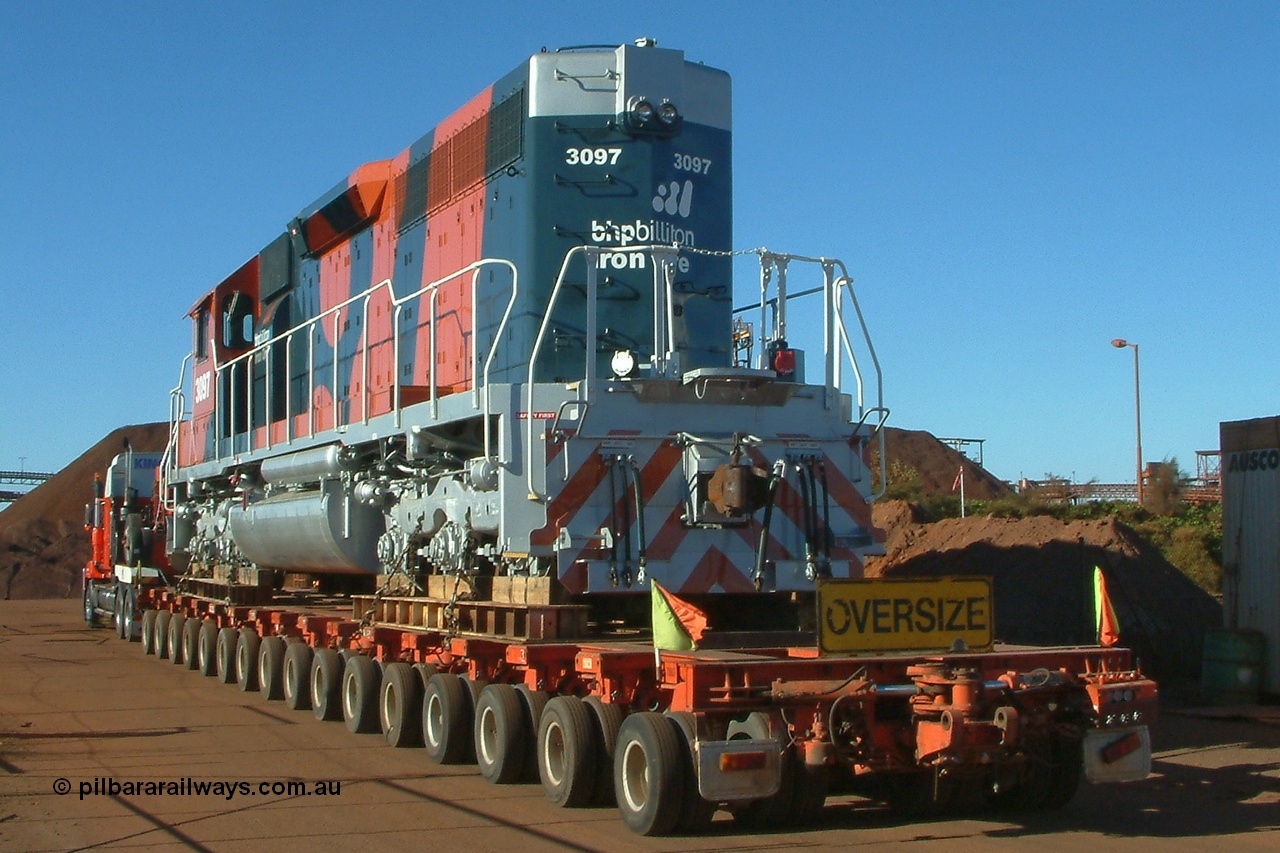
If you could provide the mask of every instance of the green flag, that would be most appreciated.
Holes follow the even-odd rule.
[[[707,622],[705,613],[695,606],[672,595],[654,581],[651,585],[651,606],[653,638],[655,650],[691,650],[697,648],[697,641],[706,629]]]

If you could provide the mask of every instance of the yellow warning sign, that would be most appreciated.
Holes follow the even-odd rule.
[[[994,637],[991,579],[983,577],[925,578],[850,580],[825,580],[818,584],[819,647],[823,652],[942,651],[962,647],[969,650],[985,650],[991,647]]]

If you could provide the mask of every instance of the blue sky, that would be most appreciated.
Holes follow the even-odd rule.
[[[196,299],[278,234],[287,220],[361,163],[394,155],[471,96],[542,47],[627,41],[644,34],[734,75],[735,245],[841,257],[853,272],[884,371],[891,425],[986,440],[986,466],[1005,480],[1054,474],[1110,482],[1133,481],[1133,357],[1108,345],[1119,336],[1141,345],[1144,452],[1148,460],[1174,456],[1194,470],[1195,451],[1217,447],[1219,421],[1280,414],[1280,376],[1275,331],[1280,305],[1280,5],[1273,3],[590,3],[278,3],[225,1],[216,4],[118,3],[5,4],[0,12],[0,220],[6,231],[0,322],[0,469],[57,470],[117,425],[162,419],[191,335],[184,313]],[[739,304],[754,284],[741,277]]]

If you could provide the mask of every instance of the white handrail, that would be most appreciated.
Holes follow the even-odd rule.
[[[393,351],[393,407],[397,426],[401,423],[400,320],[404,307],[413,299],[430,293],[429,344],[430,399],[433,404],[433,416],[438,415],[438,392],[435,357],[437,329],[437,297],[440,286],[468,273],[472,274],[471,319],[473,393],[485,420],[485,454],[492,459],[492,439],[487,425],[491,414],[490,377],[497,348],[506,331],[519,291],[517,266],[508,259],[486,258],[477,261],[402,296],[396,297],[392,280],[388,278],[301,322],[222,364],[218,364],[214,347],[213,383],[216,387],[214,394],[213,428],[216,441],[220,440],[218,414],[224,404],[230,407],[231,422],[228,436],[235,451],[237,400],[233,391],[229,401],[220,401],[221,376],[240,367],[246,371],[246,449],[254,449],[252,359],[265,352],[266,393],[269,400],[271,378],[275,365],[271,353],[273,347],[283,345],[286,349],[286,393],[284,417],[288,423],[286,434],[288,441],[293,439],[292,388],[292,337],[303,331],[308,335],[308,435],[316,434],[315,377],[316,333],[330,317],[333,325],[333,426],[337,428],[353,422],[342,418],[339,401],[341,324],[344,313],[350,318],[352,306],[359,301],[362,321],[358,350],[362,358],[360,423],[367,424],[370,417],[369,359],[371,347],[386,345],[386,340],[369,344],[368,308],[373,297],[384,288],[390,292],[392,315],[391,343]],[[481,271],[492,264],[505,267],[511,272],[511,293],[483,362],[478,384],[475,372],[479,314],[476,294]],[[271,426],[268,407],[266,447],[272,445]]]

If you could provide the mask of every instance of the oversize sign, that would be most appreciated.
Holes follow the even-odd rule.
[[[948,651],[960,640],[969,651],[990,649],[994,639],[991,580],[983,577],[943,577],[935,578],[849,580],[828,580],[819,582],[817,598],[820,648],[823,652]]]

